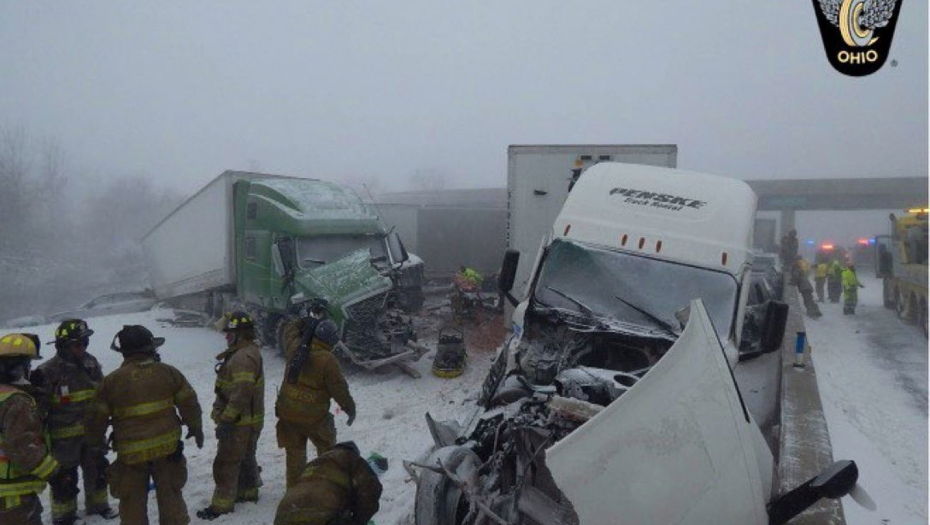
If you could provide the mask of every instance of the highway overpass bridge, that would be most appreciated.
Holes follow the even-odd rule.
[[[796,211],[825,210],[868,210],[903,209],[915,207],[925,207],[928,203],[928,177],[918,177],[822,179],[782,179],[746,181],[759,197],[758,211],[777,211],[781,213],[781,231],[794,228]]]

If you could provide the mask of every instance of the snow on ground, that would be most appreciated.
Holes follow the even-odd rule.
[[[403,460],[416,460],[432,443],[423,415],[428,411],[437,419],[466,419],[473,409],[476,396],[493,355],[493,350],[476,351],[469,345],[469,362],[463,375],[453,379],[436,378],[430,371],[434,351],[412,365],[423,375],[417,380],[394,369],[378,373],[352,369],[347,371],[350,390],[358,407],[357,420],[351,428],[345,425],[346,416],[333,404],[339,440],[355,440],[366,457],[369,452],[377,452],[389,459],[389,470],[380,478],[384,486],[380,512],[373,518],[377,525],[407,524],[412,512],[415,488],[402,464]],[[213,489],[212,464],[217,444],[209,417],[213,396],[215,356],[225,348],[225,341],[221,333],[201,328],[178,328],[156,320],[173,317],[170,309],[88,319],[89,326],[95,330],[89,350],[101,363],[106,374],[118,367],[122,356],[109,349],[110,342],[124,324],[143,324],[158,337],[166,337],[166,344],[159,349],[163,361],[181,370],[195,388],[204,411],[204,425],[207,439],[203,450],[198,450],[190,440],[185,443],[189,477],[184,493],[191,516],[191,523],[209,523],[196,517],[193,513],[209,504]],[[284,493],[284,451],[277,448],[275,433],[274,399],[283,374],[283,361],[267,348],[264,352],[266,381],[266,422],[258,446],[258,462],[262,467],[263,485],[259,503],[238,504],[235,513],[215,522],[227,525],[262,525],[272,523],[277,505]],[[55,324],[22,329],[38,333],[43,341],[52,341]],[[435,350],[435,330],[427,330],[419,342]],[[48,489],[42,496],[46,523],[51,523],[49,493]],[[152,523],[157,523],[157,510],[153,494],[150,498],[149,515]],[[43,345],[42,356],[49,357],[55,353],[53,345]],[[111,523],[96,517],[86,519],[88,525]],[[315,457],[315,451],[310,445],[309,458]],[[17,330],[1,330],[1,335]]]
[[[835,459],[854,459],[860,470],[859,482],[878,507],[873,511],[862,507],[849,498],[842,499],[848,525],[906,525],[927,523],[928,487],[928,399],[927,394],[928,366],[927,341],[915,326],[902,324],[892,311],[882,307],[882,281],[863,275],[862,280],[866,287],[860,290],[860,302],[855,316],[842,316],[842,303],[820,305],[824,315],[818,320],[805,320]]]

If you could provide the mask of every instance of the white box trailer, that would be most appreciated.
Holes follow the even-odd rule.
[[[528,277],[541,242],[559,213],[572,185],[585,169],[600,162],[616,162],[677,168],[677,145],[510,145],[508,153],[507,247],[518,250],[523,254],[517,271],[514,290],[519,297],[524,293]]]
[[[237,171],[225,171],[180,205],[147,233],[142,240],[142,246],[151,285],[158,299],[163,300],[207,291],[234,290],[236,285],[235,224],[233,186],[236,181],[244,179],[283,178],[279,176]]]

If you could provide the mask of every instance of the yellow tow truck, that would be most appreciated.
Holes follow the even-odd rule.
[[[888,308],[895,309],[899,317],[906,322],[916,322],[926,337],[928,332],[927,298],[928,278],[928,211],[927,207],[908,209],[901,218],[890,213],[891,227],[891,235],[876,236],[876,266],[878,276],[883,279],[883,289],[884,305]]]

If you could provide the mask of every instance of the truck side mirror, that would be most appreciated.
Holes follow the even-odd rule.
[[[854,488],[858,478],[858,469],[854,461],[848,460],[842,460],[834,463],[818,475],[787,493],[772,500],[767,507],[770,525],[780,525],[786,523],[822,498],[837,499],[847,494]]]
[[[520,256],[520,252],[513,249],[509,249],[505,252],[498,280],[498,288],[507,298],[512,305],[516,305],[518,302],[510,293],[513,287]]]
[[[279,276],[285,276],[285,270],[282,258],[279,247],[277,243],[273,243],[271,248],[272,254],[272,259],[275,272]]]
[[[398,234],[392,231],[392,232],[388,234],[388,244],[393,261],[398,264],[402,263],[408,260],[409,256]]]
[[[787,303],[771,300],[767,304],[760,340],[761,351],[766,353],[775,351],[779,349],[782,343],[785,331],[789,308]]]

